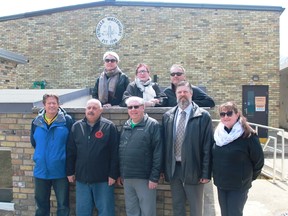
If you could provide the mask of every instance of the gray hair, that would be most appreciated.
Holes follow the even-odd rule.
[[[111,55],[115,57],[117,62],[121,61],[120,60],[119,56],[116,52],[110,51],[108,51],[104,53],[103,57],[103,61],[105,61],[106,57],[109,55]]]
[[[128,105],[129,103],[134,102],[138,102],[140,106],[141,105],[144,105],[144,99],[136,96],[132,96],[128,98],[128,100],[127,98],[125,102],[128,107]]]
[[[102,106],[101,102],[97,99],[91,98],[93,99],[89,99],[86,104],[86,108],[87,106],[90,102],[97,103],[95,104],[99,105],[100,108],[102,108]]]
[[[173,64],[170,69],[170,73],[173,68],[179,68],[185,75],[185,69],[182,65],[178,64]]]

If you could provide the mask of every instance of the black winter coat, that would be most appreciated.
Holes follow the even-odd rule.
[[[214,184],[221,189],[228,190],[242,190],[249,189],[253,180],[255,180],[260,173],[262,168],[264,164],[264,157],[263,152],[258,136],[254,134],[247,138],[240,137],[232,142],[224,146],[220,147],[215,144],[213,147],[212,156],[213,154],[213,174]]]
[[[192,102],[192,109],[187,123],[185,132],[185,136],[182,147],[181,153],[181,157],[182,179],[184,183],[190,185],[194,184],[198,184],[201,178],[210,179],[211,177],[212,161],[212,157],[211,152],[214,140],[213,139],[213,134],[212,121],[208,112]],[[175,166],[176,162],[174,154],[174,121],[178,107],[174,107],[165,113],[162,118],[164,150],[164,172],[166,181],[170,182],[173,176],[175,170]]]
[[[71,130],[67,147],[67,158],[66,169],[68,177],[69,176],[76,174],[76,180],[83,183],[88,183],[107,182],[109,176],[115,180],[119,177],[118,150],[118,134],[116,126],[111,121],[101,117],[100,118],[93,127],[87,124],[87,120],[85,118],[74,123]]]
[[[117,105],[121,106],[125,106],[126,105],[121,103],[122,101],[123,94],[127,87],[129,83],[129,79],[127,75],[123,72],[118,75],[120,76],[116,87],[115,94],[114,96],[110,95],[108,95],[108,104],[109,102],[112,106]],[[96,80],[95,85],[92,92],[92,97],[96,99],[99,99],[98,93],[99,83],[99,76]]]
[[[135,82],[135,80],[128,85],[126,90],[123,95],[123,99],[121,104],[125,104],[126,99],[132,96],[136,96],[142,98],[143,98],[143,93],[137,86]],[[166,101],[167,99],[166,95],[163,92],[162,93],[158,84],[153,82],[152,84],[152,88],[153,88],[156,94],[156,98],[161,99],[159,104],[154,105],[157,107],[157,106],[160,107],[167,103]]]
[[[120,137],[119,151],[120,165],[120,173],[122,178],[127,179],[148,179],[153,182],[158,182],[160,176],[162,159],[162,148],[161,127],[157,120],[151,118],[146,114],[141,122],[137,124],[134,128],[131,127],[131,123],[130,119],[126,121],[123,127]]]

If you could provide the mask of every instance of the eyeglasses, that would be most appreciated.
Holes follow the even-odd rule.
[[[141,105],[137,105],[133,106],[127,106],[128,109],[131,110],[134,108],[135,109],[139,109],[140,106],[143,106]]]
[[[226,117],[224,116],[227,115],[227,117],[231,117],[233,115],[233,111],[229,111],[227,112],[220,112],[220,117],[222,118]]]
[[[116,59],[105,59],[106,64],[107,63],[111,62],[112,63],[116,62]]]
[[[185,73],[179,72],[172,72],[174,73],[170,73],[170,76],[174,77],[176,74],[176,76],[180,76],[184,74]]]
[[[136,72],[138,73],[136,74],[141,73],[145,73],[149,71],[145,70],[141,70]]]

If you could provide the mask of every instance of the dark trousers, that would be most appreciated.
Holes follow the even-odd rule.
[[[220,205],[221,211],[221,216],[242,216],[245,203],[246,203],[248,196],[248,191],[250,190],[223,190],[218,188],[218,200]]]
[[[35,178],[35,199],[37,207],[36,211],[35,216],[50,216],[50,203],[51,187],[53,187],[55,194],[57,202],[57,216],[69,216],[69,184],[67,178],[65,177],[66,178],[56,179],[43,179]]]

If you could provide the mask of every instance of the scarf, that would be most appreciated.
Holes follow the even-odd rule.
[[[143,91],[143,97],[144,101],[150,101],[150,100],[155,98],[156,97],[156,93],[152,86],[153,82],[152,83],[150,76],[148,80],[149,81],[144,82],[139,79],[140,78],[135,78],[135,82],[137,87],[139,88],[142,93]]]
[[[235,123],[232,129],[229,134],[224,128],[224,125],[221,121],[218,125],[214,133],[214,139],[216,143],[216,145],[221,147],[230,143],[238,138],[243,134],[244,130],[241,124],[240,120]]]
[[[110,71],[106,71],[106,69],[101,73],[99,79],[98,96],[101,103],[104,104],[108,103],[109,94],[112,97],[114,97],[116,89],[116,86],[118,82],[119,77],[118,74],[120,74],[122,72],[117,66],[114,70]]]

